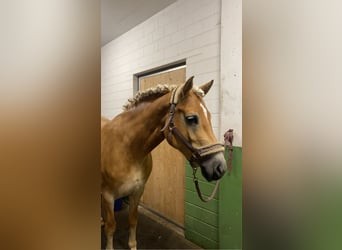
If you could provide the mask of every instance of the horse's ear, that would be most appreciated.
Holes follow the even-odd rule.
[[[204,93],[206,95],[212,86],[214,81],[215,80],[212,80],[204,84],[199,87]]]
[[[191,76],[184,84],[182,87],[181,94],[182,97],[186,96],[186,95],[193,87],[193,80],[194,76]]]

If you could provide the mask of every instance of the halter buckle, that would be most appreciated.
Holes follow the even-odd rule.
[[[193,181],[196,181],[194,182],[198,181],[198,179],[196,175],[197,169],[197,167],[193,167]]]

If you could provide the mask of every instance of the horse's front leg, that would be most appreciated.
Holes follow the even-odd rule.
[[[138,215],[138,205],[141,197],[143,193],[144,187],[141,188],[141,189],[135,192],[129,196],[129,225],[130,229],[129,236],[129,240],[128,244],[131,250],[136,250],[137,248],[136,235],[136,231]]]
[[[113,248],[113,237],[116,227],[116,223],[114,215],[114,195],[107,191],[104,191],[102,194],[103,207],[105,215],[105,221],[104,226],[106,237],[106,249],[108,250],[112,250]]]

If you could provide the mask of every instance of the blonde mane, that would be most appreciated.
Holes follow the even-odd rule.
[[[128,99],[128,101],[123,107],[123,111],[127,111],[134,108],[139,104],[146,101],[158,98],[168,93],[178,86],[174,85],[165,85],[167,84],[161,85],[160,84],[155,87],[146,90],[141,92],[138,92],[135,96],[135,97]],[[194,85],[193,89],[194,93],[202,97],[204,96],[204,92],[200,89]]]

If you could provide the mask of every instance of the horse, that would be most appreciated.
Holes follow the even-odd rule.
[[[113,249],[113,237],[116,226],[114,214],[114,200],[123,197],[129,197],[129,236],[128,245],[130,249],[136,249],[137,245],[136,238],[136,233],[138,210],[138,205],[144,190],[145,184],[148,179],[152,169],[152,162],[151,151],[165,139],[173,147],[180,151],[189,161],[194,170],[198,167],[207,181],[219,180],[227,170],[224,154],[224,146],[218,142],[213,132],[211,121],[211,115],[205,104],[203,98],[208,92],[213,84],[213,80],[198,87],[193,86],[193,76],[179,86],[158,85],[158,86],[139,93],[124,106],[124,111],[111,120],[102,117],[101,122],[101,181],[102,205],[104,212],[104,229],[107,241],[105,249]]]

